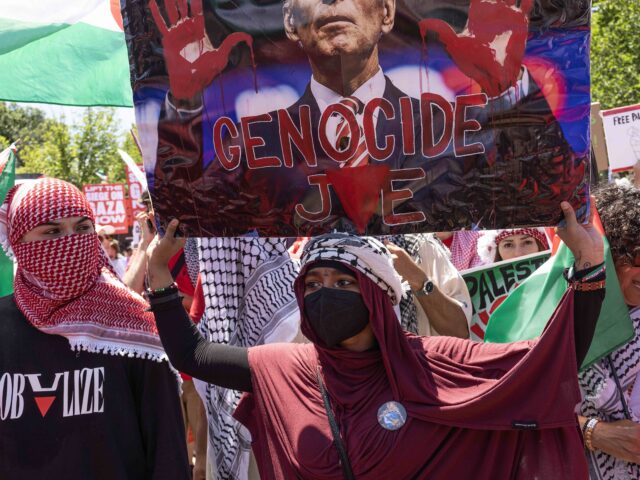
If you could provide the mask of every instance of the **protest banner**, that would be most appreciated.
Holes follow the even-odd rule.
[[[607,171],[609,167],[609,162],[601,110],[599,102],[594,102],[591,106],[591,138],[592,152],[595,157],[598,171]]]
[[[8,192],[15,184],[15,147],[13,145],[0,153],[0,205],[3,203]],[[0,246],[0,297],[13,293],[13,276],[14,266],[13,261],[6,256],[2,248]]]
[[[546,250],[511,260],[500,261],[490,265],[472,268],[461,272],[469,291],[473,307],[472,320],[470,324],[470,339],[483,342],[486,328],[492,314],[499,305],[507,298],[509,294],[549,258],[550,251]]]
[[[603,122],[609,159],[612,172],[618,172],[631,169],[640,159],[640,104],[627,106],[602,111]]]
[[[113,227],[115,234],[123,234],[128,233],[128,222],[126,204],[125,189],[123,184],[91,184],[83,186],[83,191],[92,207],[97,225],[109,225]]]
[[[335,230],[380,235],[426,231],[450,231],[466,227],[491,228],[556,224],[561,218],[559,203],[566,199],[584,216],[588,187],[585,177],[589,167],[589,4],[580,1],[533,9],[533,1],[426,1],[333,2],[291,0],[265,3],[242,1],[229,4],[181,0],[126,0],[123,5],[139,133],[154,206],[162,221],[178,216],[187,234],[198,236],[232,236],[250,233],[266,236],[313,235]]]

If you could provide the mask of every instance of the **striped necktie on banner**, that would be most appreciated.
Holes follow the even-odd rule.
[[[341,164],[342,169],[345,167],[350,168],[364,166],[369,164],[369,154],[366,145],[364,134],[361,126],[359,126],[359,141],[358,146],[353,156],[347,161]],[[348,122],[342,116],[336,128],[336,148],[340,150],[346,149],[350,143],[351,139],[351,131]],[[340,103],[351,109],[356,116],[362,112],[364,105],[358,98],[350,96],[342,99]]]

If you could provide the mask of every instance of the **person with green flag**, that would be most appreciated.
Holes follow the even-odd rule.
[[[615,271],[624,302],[628,307],[634,330],[633,338],[629,342],[605,356],[580,373],[579,377],[583,398],[580,408],[579,422],[585,434],[590,470],[590,479],[595,480],[628,480],[640,478],[640,190],[629,184],[609,184],[596,193],[597,206],[608,241]],[[603,315],[608,315],[605,302],[602,309]],[[608,272],[608,278],[615,280],[615,276]]]
[[[13,145],[0,153],[0,205],[4,200],[8,191],[14,186],[15,180],[15,146]],[[14,266],[12,261],[5,255],[4,251],[0,247],[0,298],[13,292],[13,270]]]

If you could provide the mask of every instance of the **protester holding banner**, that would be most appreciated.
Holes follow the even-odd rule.
[[[635,333],[631,341],[580,373],[580,384],[584,397],[580,410],[580,424],[584,432],[592,480],[630,480],[640,478],[640,190],[629,184],[614,184],[603,187],[596,192],[597,206],[616,267],[616,272],[625,301],[629,307]]]
[[[469,338],[469,325],[472,313],[471,299],[464,280],[450,261],[446,252],[439,240],[434,235],[420,234],[389,236],[390,243],[386,244],[392,256],[396,270],[401,277],[409,284],[410,289],[400,302],[401,324],[406,331],[421,335],[444,335],[465,338]]]
[[[114,480],[147,479],[186,480],[191,478],[187,462],[176,374],[170,367],[158,336],[153,318],[143,298],[129,290],[115,275],[95,233],[94,215],[88,201],[75,186],[59,180],[45,178],[12,188],[0,210],[0,245],[18,262],[13,295],[0,298],[0,479],[30,479],[37,478]]]
[[[234,414],[250,431],[262,479],[319,478],[478,478],[586,478],[587,469],[574,409],[580,398],[576,372],[590,344],[603,295],[603,240],[591,224],[580,225],[567,202],[563,206],[568,225],[558,232],[578,258],[570,288],[540,339],[504,345],[478,343],[450,337],[418,337],[403,332],[393,308],[404,294],[387,248],[375,239],[344,234],[328,234],[310,240],[302,256],[302,269],[294,284],[304,332],[312,344],[275,344],[245,349],[204,341],[183,310],[166,263],[184,243],[174,236],[179,221],[170,222],[165,237],[154,240],[149,249],[150,301],[164,345],[176,367],[208,382],[247,392]],[[477,445],[492,445],[492,449],[478,449]]]
[[[478,254],[486,264],[490,264],[504,260],[510,260],[549,249],[549,245],[546,233],[543,228],[523,228],[509,230],[483,231],[478,241]]]

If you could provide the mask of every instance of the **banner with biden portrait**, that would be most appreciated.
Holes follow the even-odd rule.
[[[196,236],[310,236],[336,230],[370,235],[555,224],[561,220],[560,202],[568,199],[583,217],[588,204],[590,83],[589,72],[590,2],[557,0],[122,0],[140,142],[154,207],[162,222],[178,217],[186,234]]]

